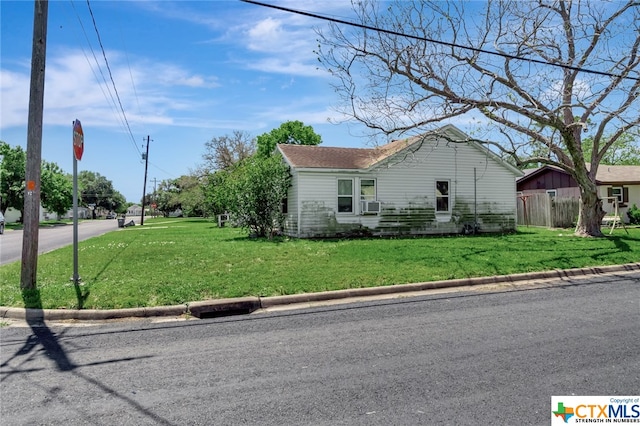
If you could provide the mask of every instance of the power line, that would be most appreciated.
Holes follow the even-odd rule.
[[[265,3],[253,0],[240,0],[240,1],[256,5],[305,16],[327,21],[334,23],[342,24],[379,32],[442,45],[452,47],[469,50],[476,52],[533,63],[558,67],[575,71],[600,75],[610,77],[640,81],[640,77],[623,76],[625,75],[594,70],[562,64],[548,62],[531,58],[527,58],[515,55],[487,50],[429,38],[399,32],[375,27],[367,25],[330,17],[318,14]]]
[[[175,177],[175,174],[167,171],[161,168],[155,164],[151,162],[149,162],[149,165],[153,166],[153,167],[169,176],[174,177]]]
[[[135,146],[135,140],[124,110],[111,70],[110,66],[107,59],[105,50],[99,33],[93,12],[91,8],[90,2],[91,1],[87,0],[87,4],[92,20],[93,24],[103,56],[109,75],[122,115],[126,124],[126,127],[131,138]]]
[[[102,93],[106,100],[110,101],[110,105],[114,113],[118,118],[126,133],[129,124],[125,121],[127,116],[123,114],[121,115],[116,106],[116,100],[110,88],[105,75],[96,55],[82,20],[73,0],[69,1],[76,16],[96,66],[101,75],[103,84],[101,84],[100,79],[97,74],[81,43],[80,42],[80,47],[88,63]],[[133,146],[140,156],[140,150],[137,146],[134,138],[129,127],[128,132]],[[100,40],[100,36],[94,18],[93,22],[95,30],[98,35],[98,39]],[[103,55],[109,69],[109,66],[103,48]],[[89,4],[89,9],[93,18],[93,14]],[[104,92],[106,87],[108,94]]]

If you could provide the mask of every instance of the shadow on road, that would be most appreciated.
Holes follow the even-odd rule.
[[[144,416],[152,420],[153,424],[166,425],[171,425],[175,424],[147,409],[138,402],[114,389],[109,387],[97,379],[78,371],[79,367],[85,368],[97,365],[131,361],[143,358],[151,358],[151,356],[143,356],[101,361],[96,363],[90,363],[83,365],[77,365],[69,357],[66,350],[60,343],[60,338],[65,333],[58,335],[49,328],[45,322],[45,317],[39,289],[29,289],[22,292],[26,310],[25,319],[31,329],[32,333],[14,355],[0,365],[3,370],[7,368],[11,371],[3,371],[3,380],[10,376],[16,376],[38,370],[23,370],[18,367],[9,367],[11,361],[38,352],[38,345],[42,346],[39,352],[55,363],[56,369],[61,372],[69,372],[75,377],[93,385],[107,396],[119,399]],[[75,292],[80,292],[78,287]],[[79,303],[82,301],[79,295]]]

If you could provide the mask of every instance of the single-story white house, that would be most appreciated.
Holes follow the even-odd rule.
[[[291,169],[292,181],[283,208],[286,217],[283,231],[285,235],[302,238],[351,236],[360,235],[403,235],[450,234],[477,232],[508,232],[516,229],[516,178],[522,175],[521,171],[502,160],[484,146],[469,140],[467,135],[452,125],[447,125],[435,131],[402,140],[398,140],[376,148],[346,148],[280,144],[277,149]]]
[[[624,222],[628,222],[627,210],[635,204],[640,206],[640,166],[628,166],[620,165],[614,166],[601,164],[598,168],[596,175],[596,182],[598,186],[598,195],[604,200],[603,204],[603,208],[608,215],[616,214],[614,199],[617,201],[618,214]]]
[[[129,216],[141,216],[142,212],[142,207],[139,205],[136,204],[129,206],[127,209],[126,215]]]
[[[73,209],[68,210],[64,216],[60,217],[55,213],[49,212],[40,205],[39,212],[39,221],[56,220],[69,219],[73,218]],[[13,208],[8,208],[5,214],[5,219],[7,223],[11,223],[18,222],[21,218],[21,212]],[[78,217],[82,219],[91,218],[90,210],[85,207],[78,207]]]

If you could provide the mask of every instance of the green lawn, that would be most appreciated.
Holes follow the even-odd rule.
[[[623,229],[616,229],[613,235],[598,239],[573,237],[573,231],[520,227],[517,233],[508,235],[344,240],[311,240],[281,239],[272,241],[248,239],[242,229],[218,228],[214,222],[200,219],[158,219],[145,219],[145,225],[127,228],[79,243],[79,271],[83,284],[78,288],[70,282],[73,266],[72,246],[41,255],[38,261],[38,299],[42,308],[77,308],[98,309],[169,305],[207,299],[246,296],[266,296],[504,274],[640,262],[640,228],[630,228],[628,236]],[[20,287],[20,261],[0,267],[0,306],[25,307]]]

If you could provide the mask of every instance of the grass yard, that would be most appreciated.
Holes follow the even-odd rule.
[[[629,235],[622,229],[615,229],[613,236],[599,239],[575,238],[572,230],[555,230],[521,227],[517,233],[508,235],[342,240],[312,240],[280,239],[272,241],[248,239],[242,229],[218,228],[215,222],[202,219],[158,219],[145,219],[145,225],[127,228],[79,243],[79,271],[83,284],[77,288],[70,282],[73,266],[72,246],[41,255],[38,262],[38,294],[34,295],[43,308],[73,308],[100,309],[171,305],[206,299],[246,296],[267,296],[440,280],[537,271],[640,262],[640,228],[629,228]],[[20,261],[0,267],[0,305],[16,307],[32,306],[31,298],[20,291]]]

